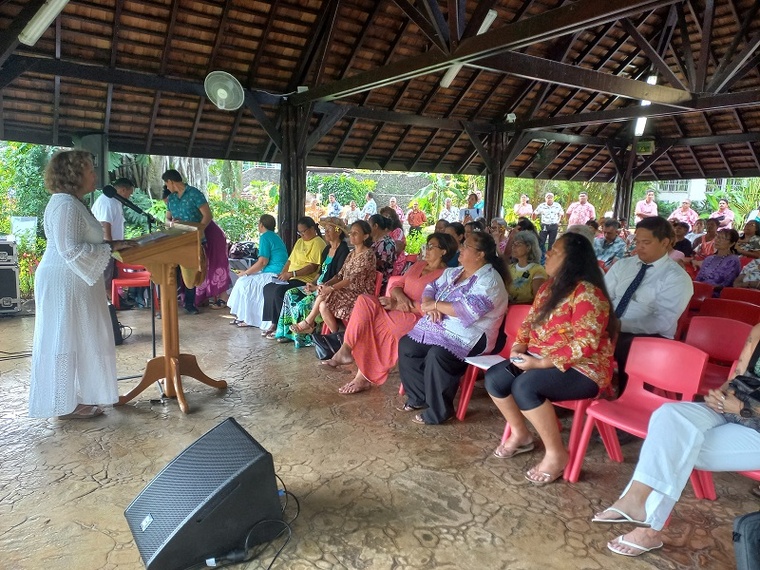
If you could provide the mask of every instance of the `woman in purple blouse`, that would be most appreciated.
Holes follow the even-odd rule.
[[[508,297],[506,287],[510,280],[510,274],[503,259],[499,256],[493,237],[485,232],[473,232],[464,242],[459,258],[461,266],[447,269],[438,279],[427,285],[423,293],[420,308],[424,315],[409,333],[400,339],[398,353],[399,371],[408,401],[398,410],[419,412],[412,420],[421,424],[440,424],[454,416],[453,400],[458,388],[460,378],[466,369],[464,358],[493,351],[507,309]]]
[[[741,265],[739,257],[734,248],[739,239],[739,233],[733,229],[719,229],[715,239],[715,253],[705,258],[695,279],[700,282],[704,282],[714,286],[719,290],[727,286],[731,286],[741,271]]]

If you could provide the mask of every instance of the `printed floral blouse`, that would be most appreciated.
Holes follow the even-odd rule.
[[[537,314],[550,295],[549,289],[552,279],[543,284],[537,293],[533,304],[516,337],[516,344],[527,344],[529,352],[544,358],[549,358],[556,367],[563,371],[573,368],[590,378],[602,388],[608,386],[612,378],[614,348],[607,332],[610,309],[609,303],[601,290],[588,282],[581,282],[567,298],[561,301],[545,322],[533,324]]]

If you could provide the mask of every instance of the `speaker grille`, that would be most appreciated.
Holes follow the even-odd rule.
[[[207,534],[209,524],[219,534],[224,531],[217,519],[223,514],[234,515],[225,504],[226,513],[215,513],[215,509],[240,489],[241,485],[254,486],[274,497],[265,502],[278,505],[271,455],[230,417],[200,438],[168,464],[148,485],[126,510],[125,514],[141,555],[147,565],[178,532]],[[258,467],[254,471],[264,470],[263,482],[241,482],[241,475],[258,462]],[[238,532],[244,534],[251,525],[244,520],[226,520],[235,516],[221,518],[221,524],[229,524],[233,527],[245,526]],[[231,507],[255,511],[257,506],[248,495],[244,499],[251,502],[243,506]],[[239,502],[237,497],[232,497],[231,503]],[[272,509],[265,509],[264,515],[268,515]],[[238,536],[231,536],[233,545]],[[205,521],[211,516],[215,521]]]

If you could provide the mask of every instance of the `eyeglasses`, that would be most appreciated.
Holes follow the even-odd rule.
[[[427,249],[435,249],[444,250],[444,248],[438,245],[428,244],[427,247]]]
[[[482,250],[473,246],[466,243],[466,242],[462,244],[463,249],[464,248],[471,249],[478,252],[481,252]]]

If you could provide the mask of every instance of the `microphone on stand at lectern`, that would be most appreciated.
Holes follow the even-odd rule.
[[[115,187],[111,185],[105,185],[102,190],[103,194],[110,198],[116,199],[124,205],[139,214],[143,215],[152,223],[156,223],[157,221],[151,214],[145,211],[130,200],[119,195]]]

